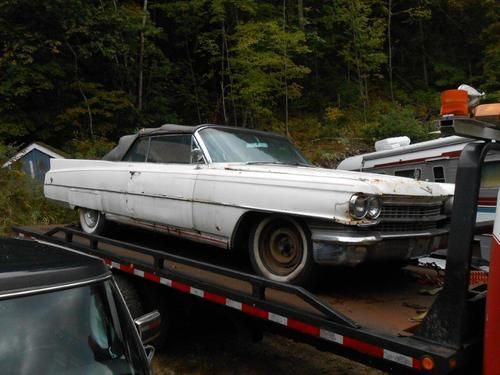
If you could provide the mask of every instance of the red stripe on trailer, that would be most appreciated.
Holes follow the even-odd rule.
[[[160,283],[160,276],[147,272],[144,273],[144,278],[145,278],[151,281],[158,283]]]
[[[320,335],[320,328],[309,324],[305,323],[292,319],[291,320],[289,317],[287,326],[293,329],[310,335],[313,336],[319,337]]]
[[[360,352],[379,358],[383,358],[383,348],[367,343],[348,337],[344,337],[343,344],[345,346]]]
[[[176,289],[189,294],[191,290],[191,288],[190,286],[183,283],[172,280],[172,288]]]
[[[242,304],[242,311],[246,313],[251,315],[256,316],[263,319],[268,319],[269,314],[268,313],[268,312],[259,308],[246,304]]]
[[[120,270],[121,270],[128,273],[133,273],[134,271],[134,266],[133,264],[127,265],[120,264]]]
[[[335,333],[327,330],[323,330],[319,327],[290,318],[286,317],[282,317],[287,327],[314,337],[321,338],[325,340],[332,341],[329,337],[339,336],[341,341],[332,340],[336,343],[357,351],[379,358],[383,358],[392,362],[419,370],[421,369],[421,363],[418,359],[401,354],[393,352],[391,356],[384,356],[384,348],[344,336],[338,335]],[[259,318],[276,322],[276,319],[272,319],[273,314],[258,307],[236,301],[231,300],[225,297],[192,287],[186,284],[176,281],[162,278],[152,273],[139,270],[133,264],[125,265],[102,258],[111,268],[115,268],[132,274],[136,276],[140,276],[154,282],[169,286],[182,292],[200,297],[212,302],[232,307],[241,304],[241,311],[245,313]],[[171,283],[161,282],[167,280]],[[194,289],[198,293],[193,293]],[[402,357],[404,360],[397,358]]]
[[[225,305],[227,299],[224,297],[211,293],[205,291],[204,294],[204,298],[210,301],[220,304]]]

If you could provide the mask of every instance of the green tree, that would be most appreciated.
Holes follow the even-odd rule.
[[[341,25],[344,31],[342,37],[342,44],[340,47],[340,55],[347,65],[349,70],[355,71],[358,83],[359,91],[359,96],[362,101],[364,117],[366,122],[367,107],[369,98],[368,83],[371,78],[378,77],[382,64],[386,62],[386,56],[383,50],[385,23],[383,18],[373,16],[373,1],[365,0],[355,0],[351,1],[343,0],[334,0],[333,2],[335,11],[333,21]]]
[[[304,77],[311,71],[308,67],[296,63],[293,58],[310,52],[305,43],[305,37],[303,31],[286,31],[277,21],[268,21],[266,22],[248,22],[238,26],[233,36],[234,46],[231,51],[234,56],[231,60],[231,64],[234,68],[234,84],[232,88],[235,92],[241,106],[245,108],[242,121],[242,126],[255,126],[255,120],[268,122],[277,104],[277,100],[285,96],[285,84],[287,85],[288,97],[292,99],[300,97],[302,88],[298,80]],[[286,55],[284,51],[285,44],[287,51]],[[285,66],[287,80],[285,81]]]

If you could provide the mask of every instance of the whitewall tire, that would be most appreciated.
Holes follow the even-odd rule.
[[[84,208],[80,208],[79,211],[80,223],[82,230],[86,233],[91,234],[95,234],[97,235],[102,234],[105,229],[106,225],[106,220],[104,214],[98,211]]]
[[[312,252],[312,244],[309,233],[299,222],[292,218],[283,216],[268,216],[256,224],[250,235],[249,246],[250,260],[255,271],[260,275],[271,280],[302,285],[308,285],[313,275],[314,263]]]

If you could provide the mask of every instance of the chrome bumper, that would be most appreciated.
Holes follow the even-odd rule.
[[[448,235],[448,229],[437,229],[426,231],[399,233],[382,233],[380,232],[365,234],[350,232],[344,232],[321,229],[316,230],[312,229],[313,252],[313,256],[316,263],[330,265],[346,265],[353,266],[366,261],[379,260],[403,260],[417,257],[429,254],[433,251],[437,250]]]

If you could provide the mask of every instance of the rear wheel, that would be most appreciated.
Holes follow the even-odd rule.
[[[269,216],[257,223],[250,235],[249,248],[251,262],[254,269],[257,273],[271,280],[291,283],[299,285],[304,285],[309,284],[312,279],[314,266],[314,262],[312,252],[312,244],[309,234],[301,224],[292,218],[280,216]]]
[[[113,277],[115,281],[118,286],[129,311],[133,319],[136,319],[144,314],[144,304],[138,289],[134,282],[130,278],[129,276],[124,275],[117,272],[113,272]]]
[[[98,211],[84,208],[80,208],[79,211],[80,223],[82,230],[86,233],[99,235],[99,234],[103,233],[106,226],[106,220],[104,214]]]

